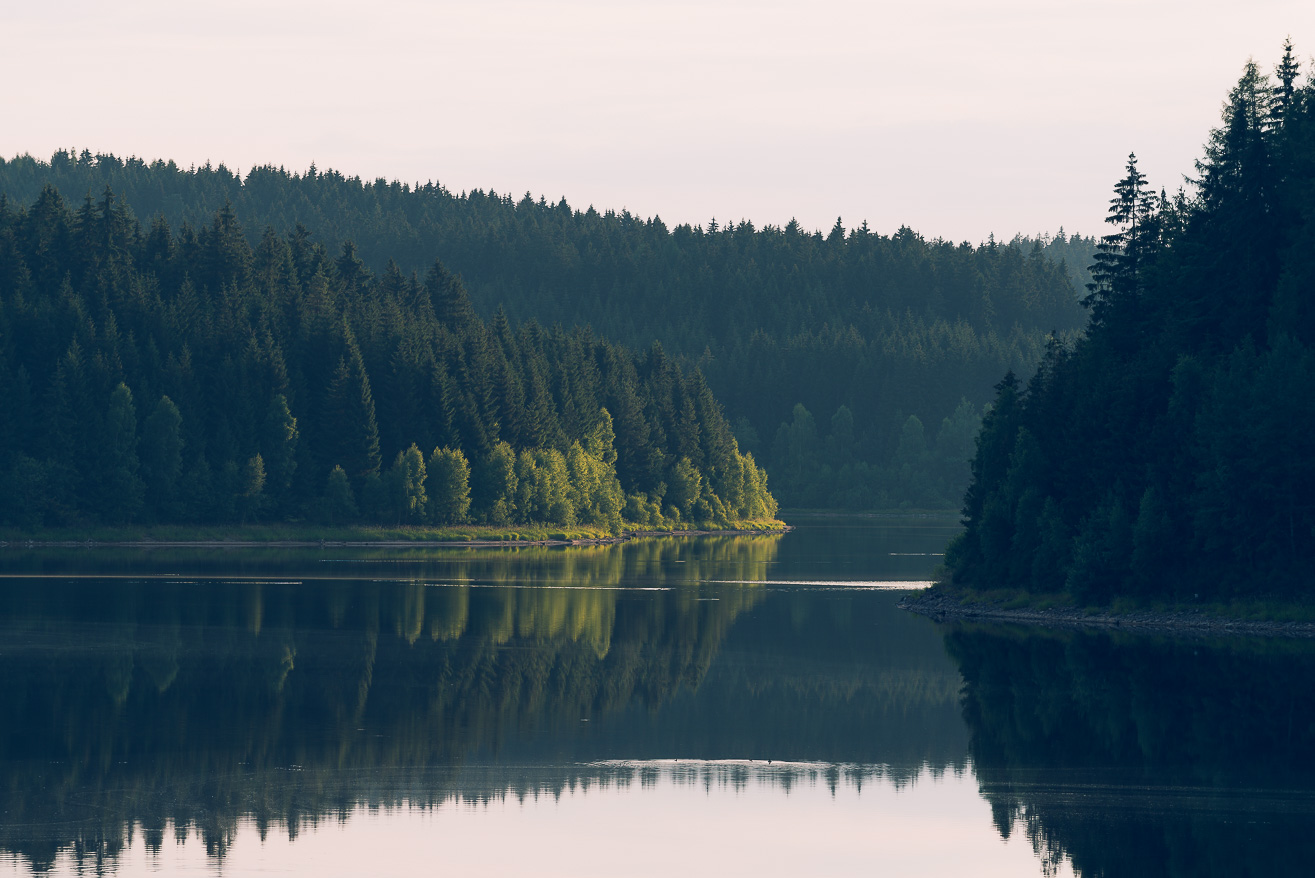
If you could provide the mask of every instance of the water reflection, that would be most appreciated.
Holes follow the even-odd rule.
[[[457,549],[443,547],[257,548],[196,548],[161,546],[156,548],[72,547],[60,550],[11,547],[0,550],[0,578],[125,577],[229,578],[240,580],[314,579],[413,578],[429,581],[535,585],[614,586],[623,582],[628,586],[656,583],[668,585],[720,578],[746,580],[766,578],[783,536],[777,534],[746,536],[711,536],[700,538],[653,538],[619,544],[571,547],[522,546]]]
[[[210,552],[6,553],[0,594],[0,758],[6,782],[0,788],[0,846],[42,871],[62,857],[83,865],[112,867],[135,837],[150,851],[197,834],[209,856],[222,860],[243,824],[295,838],[309,826],[372,808],[427,808],[453,801],[480,802],[688,776],[734,788],[752,779],[787,790],[797,783],[861,786],[866,780],[905,784],[922,772],[964,771],[966,742],[957,714],[959,679],[927,622],[892,610],[890,595],[782,592],[751,583],[773,578],[779,537],[666,540],[568,550]]]
[[[1299,874],[1309,868],[1315,849],[1309,829],[1315,818],[1315,648],[1306,642],[1236,639],[1214,641],[1082,632],[1055,632],[964,625],[949,629],[945,640],[965,679],[963,714],[970,730],[973,767],[1001,835],[1024,831],[1048,869],[1068,859],[1082,876],[1170,876]]]

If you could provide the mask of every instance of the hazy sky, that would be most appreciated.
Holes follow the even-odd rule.
[[[232,2],[7,0],[0,4],[0,75],[5,79],[0,154],[44,157],[61,146],[247,169],[256,164],[338,169],[350,175],[439,181],[455,192],[476,187],[664,217],[668,223],[740,220],[828,229],[838,216],[888,234],[902,224],[956,241],[1064,228],[1099,234],[1110,190],[1132,149],[1154,184],[1177,188],[1249,56],[1271,71],[1289,34],[1304,64],[1315,49],[1315,3],[1310,0],[1055,0],[883,2],[751,0],[625,0],[433,2],[236,0]]]

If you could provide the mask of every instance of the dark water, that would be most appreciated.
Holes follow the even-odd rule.
[[[280,874],[797,875],[1213,875],[1304,873],[1315,852],[1315,648],[1285,641],[1207,641],[938,625],[895,608],[902,589],[928,579],[955,524],[928,519],[813,519],[783,537],[671,539],[577,549],[0,551],[0,874]]]

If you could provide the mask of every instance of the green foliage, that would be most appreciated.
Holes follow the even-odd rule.
[[[1066,582],[1067,589],[1080,604],[1107,604],[1119,586],[1125,587],[1130,571],[1129,561],[1132,554],[1133,542],[1128,514],[1116,488],[1108,494],[1106,500],[1090,514],[1079,530],[1073,545],[1072,558]]]
[[[460,448],[435,448],[431,455],[426,469],[427,477],[427,515],[429,520],[437,524],[458,524],[466,522],[470,504],[470,465]]]
[[[358,490],[369,476],[378,474],[381,466],[378,432],[373,395],[360,351],[347,329],[346,334],[350,356],[340,359],[327,394],[330,422],[335,426],[329,453],[332,459],[344,466]]]
[[[20,205],[41,200],[14,237],[24,260],[0,262],[28,290],[52,297],[70,268],[59,259],[29,259],[25,249],[58,252],[57,242],[109,211],[116,230],[131,227],[127,204],[140,217],[161,217],[140,233],[140,247],[110,239],[115,296],[131,287],[133,260],[154,274],[162,288],[164,330],[186,335],[207,324],[236,350],[268,344],[261,323],[239,327],[256,310],[270,325],[287,371],[286,388],[272,375],[263,390],[286,395],[305,442],[302,500],[338,462],[359,482],[357,465],[324,449],[329,439],[356,447],[369,438],[322,428],[323,386],[348,350],[332,337],[339,312],[348,311],[374,391],[381,461],[407,446],[460,445],[475,462],[500,440],[518,449],[553,447],[565,454],[605,406],[615,420],[618,476],[628,491],[652,495],[674,461],[685,456],[706,475],[714,473],[704,454],[730,438],[683,379],[665,388],[671,362],[646,374],[603,375],[607,398],[597,398],[594,371],[612,369],[607,356],[579,360],[529,357],[515,326],[590,325],[605,337],[642,351],[657,338],[685,374],[694,361],[733,423],[741,451],[754,453],[790,504],[888,505],[954,496],[938,476],[914,480],[916,497],[889,476],[904,421],[915,414],[930,434],[964,399],[981,411],[996,376],[1010,369],[1027,375],[1041,357],[1048,332],[1074,333],[1085,322],[1069,272],[1080,274],[1094,241],[1060,233],[1037,247],[930,240],[905,227],[881,235],[863,224],[810,233],[797,226],[683,225],[479,190],[456,194],[433,182],[416,186],[313,170],[299,175],[266,165],[239,177],[221,165],[184,169],[170,163],[60,152],[46,162],[23,156],[0,162],[0,190]],[[829,460],[828,491],[800,474],[798,457],[778,461],[768,446],[797,403],[817,415],[819,435],[842,405],[854,418],[845,460]],[[68,193],[115,191],[124,196],[91,205],[80,221],[44,183]],[[208,429],[174,387],[164,385],[198,435]],[[206,373],[217,351],[193,343],[194,364]],[[417,322],[401,345],[389,326],[402,315]],[[82,261],[71,271],[73,292],[99,302],[83,285]],[[156,340],[161,357],[182,356],[176,339]],[[50,364],[30,371],[38,399]],[[466,344],[482,331],[481,316],[496,324],[483,340]],[[450,335],[434,351],[435,323]],[[297,360],[311,354],[314,372]],[[54,335],[66,347],[67,326]]]
[[[1210,133],[1193,197],[1152,196],[1132,157],[1116,188],[1109,219],[1118,230],[1101,241],[1090,302],[1094,317],[1085,337],[1071,345],[1054,343],[1026,389],[1007,378],[979,436],[964,509],[968,530],[946,561],[955,581],[977,589],[1028,588],[1041,593],[1070,592],[1080,603],[1103,604],[1120,599],[1214,601],[1310,600],[1308,561],[1315,549],[1315,382],[1315,313],[1309,307],[1315,234],[1315,85],[1299,84],[1289,45],[1275,87],[1249,62],[1224,106],[1220,128]]]
[[[48,475],[41,462],[20,454],[14,458],[9,470],[3,473],[4,493],[10,499],[4,519],[6,523],[29,529],[40,526],[50,511]]]
[[[776,482],[785,496],[804,506],[839,508],[891,507],[952,508],[967,488],[974,436],[981,422],[976,407],[964,398],[949,416],[942,419],[933,439],[915,414],[902,418],[898,442],[885,465],[873,464],[858,457],[853,414],[847,406],[840,406],[831,417],[826,436],[820,436],[814,418],[803,405],[796,405],[792,420],[778,428],[772,456],[776,463]]]
[[[335,466],[329,475],[322,503],[323,516],[329,524],[335,524],[356,519],[358,511],[349,478],[341,466]]]
[[[163,396],[144,424],[140,446],[142,467],[145,474],[147,504],[152,514],[158,518],[176,517],[178,513],[178,491],[183,462],[182,416],[177,407],[168,396]]]
[[[291,413],[286,396],[280,393],[273,396],[266,416],[261,448],[268,468],[269,482],[268,487],[276,502],[285,503],[293,486],[298,463],[297,458],[299,435],[297,420]]]
[[[119,383],[112,393],[105,421],[105,434],[99,447],[96,486],[96,508],[109,522],[118,523],[132,521],[141,510],[143,503],[144,487],[138,472],[139,468],[136,415],[131,392],[125,384]]]
[[[472,510],[477,519],[496,525],[504,525],[511,521],[515,510],[515,499],[517,486],[516,467],[516,454],[506,442],[498,442],[479,462],[474,470],[472,488]]]
[[[620,529],[627,494],[660,497],[666,472],[684,457],[706,476],[690,500],[693,516],[726,522],[739,507],[776,508],[760,478],[754,503],[746,502],[741,455],[721,408],[700,372],[666,356],[658,346],[641,356],[596,337],[587,329],[544,328],[531,320],[515,328],[501,311],[488,326],[481,321],[459,276],[431,261],[423,281],[391,264],[376,277],[350,242],[334,257],[299,227],[285,237],[268,228],[251,248],[230,203],[197,228],[184,224],[176,232],[160,217],[145,231],[112,193],[71,213],[53,188],[44,188],[31,208],[15,210],[0,196],[0,397],[13,415],[0,422],[0,475],[12,488],[0,494],[0,520],[36,527],[155,521],[206,523],[273,519],[387,523],[537,522]],[[160,400],[139,428],[131,388]],[[426,467],[420,448],[445,449],[438,468]]]
[[[398,453],[389,475],[389,487],[392,504],[399,522],[412,523],[423,521],[427,514],[428,502],[426,491],[427,472],[424,458],[416,445],[412,444],[406,451]]]
[[[554,448],[536,450],[533,454],[535,465],[532,475],[531,510],[524,515],[528,520],[560,522],[571,527],[576,523],[576,508],[572,501],[570,478],[566,457]]]
[[[241,471],[240,482],[236,492],[240,495],[241,517],[243,521],[259,516],[266,504],[264,490],[266,482],[266,473],[262,456],[258,453],[247,460]]]
[[[1042,257],[1062,266],[1068,271],[1077,297],[1081,298],[1087,294],[1089,285],[1093,280],[1090,270],[1098,245],[1097,239],[1076,234],[1068,235],[1062,227],[1052,236],[1047,233],[1038,234],[1034,236],[1017,235],[1008,243],[1032,259]]]
[[[672,469],[667,487],[666,498],[678,515],[678,520],[690,521],[693,515],[695,503],[700,496],[703,482],[702,475],[688,458],[681,458]]]

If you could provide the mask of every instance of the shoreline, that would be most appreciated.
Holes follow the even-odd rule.
[[[660,537],[745,536],[782,534],[792,530],[792,526],[783,524],[778,528],[732,530],[629,531],[616,536],[569,538],[513,539],[479,538],[441,540],[437,539],[274,539],[270,540],[220,539],[173,540],[161,539],[107,540],[96,539],[74,540],[0,540],[0,549],[38,549],[59,548],[82,549],[109,548],[187,548],[220,549],[281,548],[464,548],[599,546],[625,543],[633,540]]]
[[[1011,608],[988,602],[967,604],[953,597],[936,592],[934,588],[900,599],[899,608],[927,617],[936,622],[963,621],[999,622],[1025,624],[1048,628],[1075,628],[1202,636],[1214,635],[1278,637],[1315,639],[1315,622],[1231,619],[1191,610],[1137,611],[1118,613],[1111,611],[1089,611],[1076,607],[1030,608]]]

